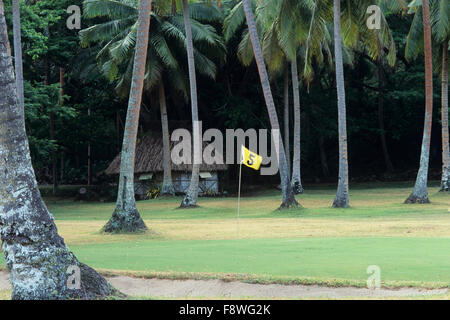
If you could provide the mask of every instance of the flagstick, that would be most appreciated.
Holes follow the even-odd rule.
[[[238,198],[237,215],[237,237],[239,240],[239,227],[240,209],[240,203],[241,185],[241,181],[242,165],[242,161],[240,162],[239,171],[239,179],[238,194]]]

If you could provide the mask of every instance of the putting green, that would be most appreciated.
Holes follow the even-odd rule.
[[[77,246],[71,248],[81,260],[96,268],[141,271],[199,272],[245,274],[274,277],[285,276],[296,278],[317,278],[325,282],[330,279],[355,280],[365,281],[368,277],[367,266],[376,265],[380,267],[382,281],[420,281],[432,283],[450,284],[450,238],[318,238],[294,239],[223,240],[155,241],[141,241],[125,243],[111,243]]]

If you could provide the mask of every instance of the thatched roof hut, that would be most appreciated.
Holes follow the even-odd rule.
[[[140,142],[139,140],[136,147],[135,168],[135,174],[142,174],[163,172],[163,150],[162,135],[152,135],[144,137]],[[106,170],[105,173],[109,175],[120,174],[120,168],[121,154],[119,154],[112,162]],[[227,170],[227,165],[223,164],[214,164],[210,165],[203,163],[200,166],[200,171],[209,172],[222,171]],[[192,165],[182,164],[180,165],[172,163],[172,172],[190,172],[192,169]],[[175,145],[179,142],[171,142],[171,151]],[[203,148],[207,147],[207,143],[203,143]]]

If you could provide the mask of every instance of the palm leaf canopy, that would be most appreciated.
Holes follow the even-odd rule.
[[[84,14],[86,18],[95,19],[100,22],[79,32],[82,47],[89,47],[96,46],[100,48],[96,53],[96,60],[99,68],[106,78],[117,83],[116,89],[120,96],[124,96],[128,94],[131,81],[136,41],[138,10],[138,0],[85,0],[84,5]],[[154,1],[151,19],[145,81],[146,88],[151,89],[165,77],[172,87],[187,97],[188,85],[186,60],[185,31],[183,17],[166,5],[167,1]],[[220,22],[221,16],[213,6],[200,3],[196,3],[190,6],[192,22],[192,31],[194,43],[194,56],[198,70],[202,74],[214,79],[217,71],[217,64],[224,63],[226,50],[223,40],[217,33],[213,26],[206,23],[216,19]]]

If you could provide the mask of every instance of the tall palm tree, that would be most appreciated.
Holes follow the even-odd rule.
[[[294,104],[294,146],[292,166],[292,174],[291,183],[295,193],[298,194],[303,193],[303,188],[301,178],[301,137],[301,118],[300,99],[298,75],[297,58],[295,57],[291,62],[291,69],[293,90]]]
[[[196,207],[197,205],[199,181],[200,164],[196,160],[200,154],[201,146],[200,135],[198,123],[198,113],[197,90],[197,86],[195,70],[194,50],[192,36],[192,28],[187,0],[182,0],[183,14],[186,33],[186,44],[187,56],[189,72],[190,94],[192,118],[193,148],[193,153],[194,153],[192,166],[191,179],[190,184],[185,196],[182,201],[180,207]]]
[[[284,138],[285,152],[287,156],[287,161],[288,171],[289,173],[291,169],[290,156],[291,152],[290,151],[290,133],[289,135],[290,127],[290,113],[289,108],[290,110],[289,95],[289,74],[288,65],[289,64],[285,63],[283,73],[283,81],[284,79],[283,88],[283,97],[284,107],[283,112],[284,134]]]
[[[159,81],[159,97],[161,118],[162,128],[163,152],[163,183],[161,189],[161,195],[175,195],[175,189],[173,183],[171,171],[171,164],[172,162],[170,156],[170,140],[168,122],[166,102],[166,97],[164,85],[163,81]]]
[[[119,185],[116,207],[110,219],[103,229],[106,232],[135,232],[141,230],[146,230],[147,228],[137,209],[135,200],[134,183],[135,150],[143,88],[145,75],[150,23],[150,19],[152,0],[139,0],[139,14],[137,30],[136,51],[134,61],[132,82],[129,99],[121,157]]]
[[[0,0],[0,89],[1,93],[0,98],[0,164],[2,168],[0,172],[0,216],[1,220],[0,229],[2,248],[10,275],[10,279],[12,286],[12,299],[98,299],[112,294],[114,290],[101,275],[91,268],[79,262],[75,256],[68,248],[58,233],[54,220],[41,197],[31,161],[28,140],[26,135],[24,113],[19,104],[12,65],[8,35],[4,12],[4,2]],[[69,267],[80,268],[82,281],[79,289],[69,289],[67,285],[67,274]]]
[[[428,170],[430,155],[430,151],[431,131],[433,111],[433,75],[432,52],[431,48],[432,44],[431,39],[431,27],[430,6],[428,0],[423,0],[421,9],[422,15],[422,19],[424,40],[425,66],[425,119],[424,123],[422,145],[420,157],[420,165],[413,191],[405,201],[405,203],[429,203],[427,186],[428,178]]]
[[[347,134],[346,119],[346,110],[345,91],[344,72],[343,68],[342,47],[341,22],[341,13],[340,0],[334,0],[334,31],[335,53],[335,61],[338,104],[338,120],[339,142],[339,176],[338,187],[336,197],[333,203],[333,207],[345,208],[349,206],[349,195],[348,172]]]
[[[441,191],[450,191],[450,156],[449,133],[449,121],[448,116],[449,112],[448,97],[448,53],[449,41],[448,37],[442,46],[442,79],[441,106],[442,128],[442,159],[443,157],[442,166]]]
[[[450,2],[444,1],[430,1],[430,7],[432,42],[434,47],[433,54],[434,61],[433,66],[436,72],[441,72],[441,85],[442,87],[441,96],[442,153],[442,164],[441,191],[448,191],[450,188],[450,153],[448,127],[448,50],[450,34]],[[407,39],[405,55],[408,60],[414,59],[422,53],[424,48],[423,44],[424,34],[424,30],[421,16],[422,14],[422,1],[412,1],[409,6],[410,8],[410,13],[415,13]]]
[[[181,63],[186,57],[186,40],[184,24],[184,19],[176,12],[176,7],[165,8],[163,3],[156,2],[152,15],[152,27],[150,31],[147,63],[146,66],[145,89],[148,93],[153,89],[159,98],[163,136],[163,153],[169,156],[164,157],[164,177],[161,194],[174,194],[171,178],[170,139],[169,137],[166,97],[166,83],[174,94],[180,94],[186,101],[188,97],[188,84],[185,65]],[[80,32],[81,45],[85,46],[94,45],[84,51],[85,55],[89,56],[91,61],[85,62],[83,69],[98,71],[92,65],[92,60],[96,60],[102,72],[106,78],[117,83],[116,90],[119,95],[125,98],[128,94],[131,81],[136,34],[138,9],[135,4],[123,1],[101,0],[90,0],[85,2],[84,13],[87,18],[103,18],[103,22],[92,26]],[[211,26],[199,21],[213,22],[221,20],[221,13],[214,7],[195,3],[190,9],[194,42],[194,57],[199,73],[214,79],[217,70],[216,62],[211,59],[222,61],[225,56],[225,47],[221,38]]]
[[[429,203],[427,188],[430,146],[432,123],[433,101],[432,48],[431,24],[429,0],[422,0],[422,18],[424,38],[425,71],[425,111],[424,128],[420,160],[420,165],[415,184],[414,189],[410,196],[405,201],[405,203]]]
[[[250,2],[250,0],[242,0],[245,15],[249,31],[248,32],[252,44],[254,56],[257,64],[264,95],[271,125],[273,130],[280,130],[280,128],[271,90],[268,76],[259,39],[254,16]],[[282,140],[280,138],[278,142],[279,167],[283,199],[280,208],[286,208],[298,206],[290,181],[285,151]]]
[[[22,50],[21,33],[20,10],[20,5],[19,0],[12,0],[13,23],[14,45],[14,51],[16,82],[17,89],[19,100],[19,104],[22,109],[24,109],[24,96],[23,73]]]

